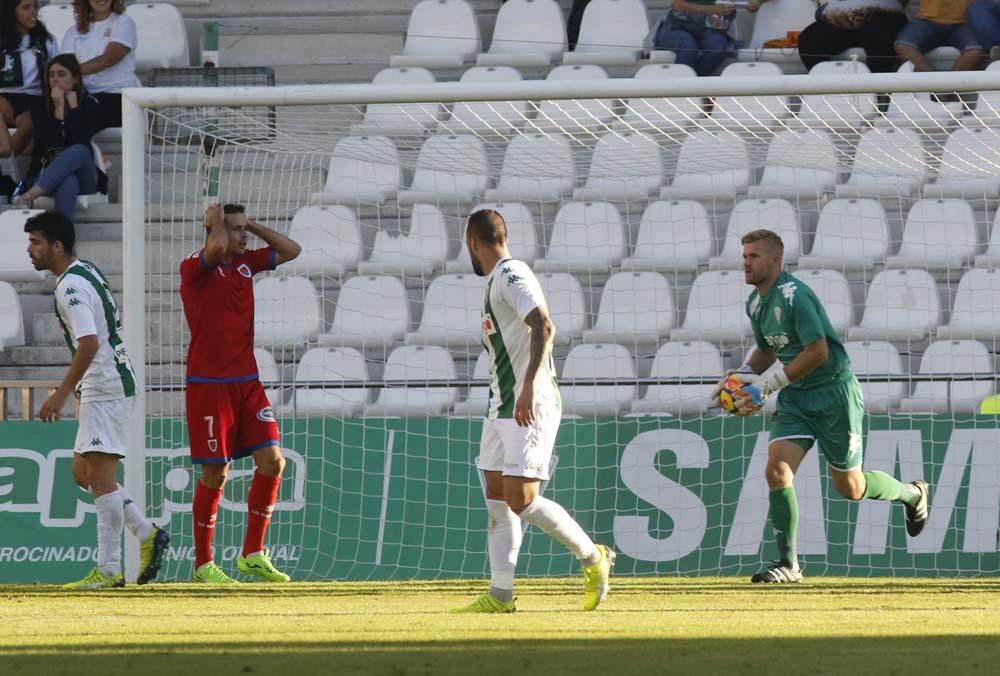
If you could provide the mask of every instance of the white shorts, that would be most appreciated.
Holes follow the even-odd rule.
[[[484,471],[499,471],[505,476],[516,476],[548,481],[550,462],[561,417],[561,409],[553,407],[536,407],[536,421],[529,427],[520,427],[513,418],[484,419],[477,468]]]
[[[120,399],[80,403],[79,424],[74,448],[74,452],[84,455],[91,452],[100,452],[125,457],[127,449],[127,430],[134,397]]]

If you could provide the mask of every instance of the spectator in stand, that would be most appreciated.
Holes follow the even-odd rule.
[[[953,71],[978,69],[983,58],[983,47],[967,21],[967,10],[970,0],[921,0],[918,17],[909,22],[898,34],[895,44],[896,52],[901,60],[912,62],[916,72],[933,70],[924,53],[941,46],[953,46],[961,52],[952,66]],[[943,102],[959,100],[956,94],[938,97]]]
[[[19,155],[26,149],[31,139],[31,123],[30,110],[33,103],[42,97],[42,74],[49,59],[58,53],[58,43],[38,18],[38,0],[0,0],[0,125],[16,128],[11,140],[11,147],[0,155]]]
[[[654,44],[657,49],[673,50],[676,54],[676,63],[690,66],[700,76],[712,76],[733,48],[733,41],[727,32],[737,9],[733,4],[720,3],[715,0],[675,0],[666,18],[659,26],[654,37]]]
[[[905,9],[908,0],[820,0],[816,16],[816,21],[804,28],[800,35],[798,48],[801,61],[809,71],[820,62],[834,59],[845,50],[859,47],[865,51],[867,67],[873,72],[895,72],[901,64],[895,48],[895,39],[908,21]],[[755,11],[754,3],[750,4],[751,11]]]
[[[137,46],[137,31],[134,21],[124,13],[124,0],[73,0],[76,25],[68,29],[61,43],[62,53],[74,53],[80,62],[84,77],[83,84],[100,105],[100,115],[97,131],[110,127],[121,127],[121,91],[125,88],[141,85],[135,73],[135,50]]]
[[[989,59],[991,63],[1000,60],[1000,3],[996,0],[977,0],[970,3],[967,11],[969,27],[971,27],[983,48],[989,50]]]
[[[43,100],[35,104],[31,110],[34,140],[31,165],[24,185],[31,187],[14,200],[15,207],[30,208],[34,200],[44,195],[54,195],[56,208],[72,220],[78,195],[95,194],[97,187],[97,174],[90,143],[100,114],[100,104],[83,89],[81,67],[73,54],[60,54],[51,60],[47,68]]]

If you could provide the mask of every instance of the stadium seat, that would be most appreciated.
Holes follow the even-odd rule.
[[[373,103],[367,105],[362,122],[351,127],[351,135],[373,135],[420,136],[435,130],[444,115],[444,106],[439,103]],[[434,76],[427,68],[387,68],[380,71],[373,80],[373,84],[397,86],[432,83],[436,81]]]
[[[479,54],[476,61],[478,65],[548,68],[567,48],[566,26],[562,10],[557,0],[507,0],[499,9],[496,17],[491,45],[488,52]]]
[[[584,11],[575,50],[563,54],[563,64],[596,64],[608,66],[624,66],[636,64],[642,53],[644,41],[650,30],[645,2],[641,0],[592,0]]]
[[[38,13],[38,19],[45,24],[48,31],[53,35],[60,47],[62,46],[64,36],[70,27],[75,26],[74,8],[72,3],[62,4],[50,3],[39,8]]]
[[[960,101],[945,103],[936,102],[928,92],[918,93],[898,93],[891,94],[889,107],[884,118],[877,121],[881,125],[896,127],[911,127],[921,130],[937,132],[956,123],[961,116],[965,114],[965,104]],[[898,73],[914,73],[913,64],[907,61],[900,66]]]
[[[339,278],[357,265],[362,253],[362,240],[358,221],[353,210],[341,205],[307,206],[298,210],[293,217],[288,234],[303,247],[299,257],[281,266],[281,272],[285,274],[318,275]]]
[[[633,98],[625,102],[625,109],[620,127],[649,134],[656,132],[668,133],[681,132],[692,125],[703,123],[705,116],[702,99],[698,98]],[[664,80],[698,77],[691,67],[682,64],[664,63],[652,63],[641,67],[634,76],[634,80]]]
[[[474,275],[446,275],[436,277],[431,281],[424,298],[422,317],[418,330],[405,334],[405,342],[409,345],[433,345],[444,346],[459,352],[477,348],[482,343],[482,319],[485,295],[485,287],[482,279]]]
[[[264,348],[254,347],[254,355],[258,368],[258,376],[265,389],[265,393],[273,407],[280,406],[284,401],[285,393],[281,386],[282,381],[277,364],[271,352]]]
[[[537,276],[549,309],[550,316],[556,327],[555,345],[567,345],[581,336],[587,324],[587,314],[582,287],[576,277],[567,273],[541,273]]]
[[[485,198],[490,201],[557,202],[571,193],[575,183],[575,171],[569,139],[561,135],[528,134],[516,136],[509,144],[505,152],[502,169],[496,188],[485,191]]]
[[[972,375],[989,376],[982,380],[922,381],[918,380],[911,397],[903,399],[900,404],[900,409],[905,412],[938,413],[972,413],[977,411],[982,400],[995,393],[994,365],[992,356],[983,344],[974,340],[939,340],[930,344],[920,360],[919,375]]]
[[[583,187],[575,189],[573,195],[575,200],[640,201],[657,195],[664,181],[663,163],[659,145],[650,137],[636,132],[625,131],[605,134],[595,143],[588,176]]]
[[[949,137],[945,145],[943,156],[934,182],[924,186],[923,196],[967,199],[994,199],[1000,196],[1000,133],[994,127],[957,128]]]
[[[709,269],[742,269],[742,257],[743,247],[741,240],[744,234],[751,231],[765,228],[775,232],[781,237],[784,247],[784,264],[789,265],[796,265],[800,254],[801,242],[797,212],[790,203],[782,199],[747,199],[737,204],[730,215],[724,247],[720,255],[709,259]]]
[[[941,322],[940,298],[936,282],[926,270],[918,269],[884,270],[878,273],[869,285],[863,317],[859,325],[850,329],[847,337],[851,340],[923,341]]]
[[[254,284],[254,323],[255,345],[268,348],[283,347],[296,347],[316,339],[321,329],[322,316],[319,296],[315,287],[306,277],[264,277]]]
[[[641,218],[633,255],[622,260],[621,265],[624,270],[644,270],[665,272],[674,271],[694,271],[708,260],[712,250],[714,240],[708,214],[704,205],[695,201],[661,200],[649,204]]]
[[[606,202],[568,202],[561,207],[555,218],[550,243],[544,257],[535,261],[535,270],[541,272],[560,272],[609,274],[611,267],[619,263],[625,254],[626,245],[621,217],[617,208]]]
[[[877,112],[877,99],[875,94],[810,94],[802,96],[800,109],[797,115],[797,120],[809,128],[817,130],[831,129],[840,132],[848,132],[865,128],[875,116]],[[821,61],[809,71],[809,76],[826,76],[847,77],[870,74],[869,67],[858,60],[842,61]]]
[[[811,288],[824,307],[833,328],[841,336],[845,336],[848,328],[854,325],[854,308],[849,283],[843,274],[836,270],[797,270],[793,275]]]
[[[661,190],[661,197],[671,199],[732,200],[737,194],[746,192],[751,176],[751,167],[746,143],[736,135],[723,132],[698,131],[689,135],[682,143],[673,182]]]
[[[835,190],[839,170],[836,150],[833,140],[827,132],[801,129],[779,131],[769,144],[763,174],[758,185],[749,186],[748,196],[762,198],[778,198],[799,201],[818,200]]]
[[[517,202],[491,202],[478,204],[470,210],[470,214],[483,209],[492,209],[498,211],[502,216],[506,225],[508,234],[508,249],[514,258],[530,264],[538,257],[538,245],[533,216],[527,207]],[[463,241],[457,258],[448,261],[445,268],[447,273],[472,273],[473,269],[469,255]]]
[[[380,205],[396,197],[402,183],[402,171],[397,149],[392,140],[384,136],[359,136],[343,138],[335,145],[323,191],[311,195],[311,201],[318,204],[337,203],[366,203]]]
[[[483,417],[488,413],[489,401],[490,362],[488,353],[484,350],[479,355],[475,364],[471,380],[482,381],[481,383],[470,387],[467,398],[455,404],[452,414],[458,417]]]
[[[712,122],[726,129],[737,131],[768,129],[785,125],[784,120],[791,115],[788,98],[781,96],[716,96],[710,118]],[[733,63],[725,67],[720,76],[724,78],[769,77],[781,78],[782,69],[774,63],[760,62],[751,63]]]
[[[979,268],[970,270],[963,275],[958,284],[949,323],[938,327],[937,334],[938,339],[974,339],[983,341],[989,346],[993,346],[1000,335],[1000,270],[993,268]]]
[[[364,416],[411,417],[431,417],[445,415],[457,398],[457,390],[453,387],[417,387],[408,385],[400,387],[385,387],[380,390],[376,403],[364,406]],[[404,380],[415,384],[429,380],[454,380],[456,376],[454,361],[448,351],[442,347],[432,346],[406,345],[395,348],[386,361],[382,377],[386,380]]]
[[[0,282],[0,349],[25,345],[24,325],[20,303],[17,292],[13,285],[7,282]]]
[[[461,102],[455,103],[450,117],[440,123],[439,132],[454,134],[473,134],[496,137],[509,135],[513,130],[523,126],[529,113],[529,106],[527,100],[515,101]],[[459,80],[464,83],[474,83],[519,82],[523,79],[517,70],[508,66],[481,66],[471,68],[465,71]]]
[[[300,417],[330,417],[344,418],[359,415],[368,401],[369,390],[365,388],[341,388],[332,387],[296,387],[288,404],[279,408],[279,414]],[[295,373],[296,384],[312,381],[366,381],[368,376],[366,363],[361,353],[352,348],[333,348],[319,347],[308,350],[301,359]]]
[[[704,341],[665,342],[657,352],[651,368],[650,378],[720,378],[724,372],[723,358],[716,346]],[[715,383],[684,385],[675,384],[649,385],[644,397],[632,403],[631,412],[636,413],[687,415],[699,415],[707,412],[712,403],[710,397]]]
[[[763,61],[780,63],[785,72],[794,73],[804,72],[797,49],[779,48],[765,48],[764,43],[770,40],[785,38],[788,32],[799,32],[815,21],[816,4],[810,0],[772,0],[761,5],[755,16],[752,33],[746,48],[740,49],[737,53],[738,61]]]
[[[373,350],[384,350],[403,339],[410,326],[410,307],[405,288],[401,280],[395,277],[359,275],[348,279],[341,288],[337,301],[333,320],[327,332],[319,336],[319,345],[324,346],[347,346]]]
[[[627,271],[613,274],[604,285],[602,290],[599,309],[593,327],[583,332],[582,339],[584,343],[608,343],[615,342],[629,347],[638,353],[637,346],[655,345],[675,327],[676,316],[673,292],[667,279],[655,272],[633,272]]]
[[[609,130],[615,117],[616,99],[560,99],[560,100],[541,100],[536,117],[529,125],[535,129],[549,133],[573,134],[584,133],[588,136],[592,133]],[[599,65],[561,65],[552,69],[546,77],[546,81],[587,81],[608,79],[608,73]]]
[[[24,232],[24,224],[30,217],[43,212],[40,210],[9,209],[0,213],[0,280],[8,282],[30,282],[43,280],[47,274],[43,271],[35,270],[25,250],[27,245],[27,236]]]
[[[1000,91],[992,90],[994,91],[987,90],[978,92],[978,98],[975,109],[975,115],[977,122],[991,127],[1000,125]],[[1000,62],[993,62],[985,69],[988,71],[1000,71]]]
[[[862,391],[867,414],[886,414],[897,408],[900,402],[908,394],[908,384],[904,379],[905,373],[898,350],[891,343],[884,341],[850,341],[843,343],[850,360],[853,372],[858,376]],[[863,377],[869,375],[899,375],[901,380],[885,382],[868,382]]]
[[[848,181],[836,188],[836,196],[888,198],[910,197],[920,189],[927,174],[927,157],[918,134],[914,130],[903,128],[877,128],[865,132],[859,141]]]
[[[137,33],[137,46],[135,51],[136,71],[141,73],[157,68],[186,67],[190,65],[187,31],[182,14],[172,3],[140,3],[126,6],[126,14],[135,22]]]
[[[933,270],[959,271],[971,262],[979,245],[974,213],[968,202],[956,199],[922,199],[913,204],[909,211],[903,233],[901,245],[897,254],[886,258],[886,266],[892,268],[925,268]]]
[[[627,348],[621,345],[610,343],[575,345],[567,355],[562,372],[561,380],[611,378],[635,381],[636,375],[633,360]],[[560,385],[560,392],[564,413],[572,415],[612,417],[627,409],[636,396],[636,384],[624,385],[606,385],[584,386]]]
[[[799,263],[800,268],[825,268],[841,270],[865,270],[884,260],[889,250],[889,229],[884,209],[876,199],[834,199],[827,203],[820,213],[812,248],[809,255],[800,256]]]
[[[695,280],[690,291],[686,314],[682,326],[670,332],[671,341],[705,340],[718,343],[739,343],[751,334],[751,326],[746,311],[746,303],[752,289],[744,283],[742,271],[716,270],[701,273]]]
[[[420,148],[410,188],[399,192],[397,202],[401,205],[411,205],[418,202],[437,203],[470,203],[480,198],[487,187],[488,182],[486,153],[482,140],[472,135],[441,135],[428,138]]]
[[[978,267],[1000,267],[1000,209],[998,209],[995,215],[991,229],[990,240],[986,250],[983,254],[975,256],[975,265]]]
[[[390,67],[458,68],[473,60],[481,48],[479,24],[472,6],[465,0],[423,0],[414,7],[410,15],[405,41],[401,54],[390,57]]]
[[[361,275],[383,274],[420,276],[426,277],[443,268],[448,252],[448,238],[444,216],[438,207],[427,204],[414,204],[411,213],[408,233],[394,236],[381,229],[376,232],[370,260],[359,263],[358,270]]]

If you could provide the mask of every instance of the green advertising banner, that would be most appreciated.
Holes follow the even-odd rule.
[[[485,538],[486,517],[480,476],[474,468],[481,423],[473,419],[358,419],[284,419],[283,444],[288,462],[268,541],[274,562],[297,580],[485,576],[488,569]],[[764,418],[636,418],[563,420],[545,494],[565,506],[594,538],[618,550],[617,575],[749,575],[775,555],[767,514],[767,488],[763,478],[768,438]],[[799,550],[810,575],[994,575],[1000,568],[1000,445],[994,416],[915,416],[869,417],[865,442],[865,468],[881,469],[907,481],[924,478],[932,483],[930,522],[919,538],[906,537],[901,506],[875,502],[852,503],[835,494],[820,454],[810,450],[795,482],[800,505]],[[61,582],[82,576],[96,560],[94,501],[71,480],[74,423],[4,422],[0,432],[0,583]],[[148,427],[146,512],[173,536],[160,579],[190,579],[193,556],[190,509],[197,473],[189,462],[183,422],[152,420]],[[252,460],[234,463],[217,522],[216,559],[231,573],[242,542]],[[518,568],[520,575],[566,575],[578,569],[575,560],[542,532],[527,528]]]

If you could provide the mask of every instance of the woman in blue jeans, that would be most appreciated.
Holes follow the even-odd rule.
[[[676,54],[676,63],[688,65],[700,76],[713,75],[734,46],[728,32],[729,25],[736,12],[736,7],[731,4],[719,3],[715,0],[674,0],[673,8],[655,35],[655,46],[659,49],[673,50]]]
[[[91,145],[91,139],[97,127],[100,110],[96,100],[86,94],[82,85],[82,75],[79,62],[73,54],[61,54],[51,59],[47,67],[43,98],[31,109],[34,141],[31,164],[28,175],[31,188],[16,198],[14,205],[28,208],[34,200],[44,195],[54,195],[56,209],[73,219],[78,194],[95,194],[97,187],[97,175]]]
[[[1000,2],[996,0],[977,0],[969,5],[967,12],[969,25],[985,50],[989,51],[990,62],[1000,59]]]

